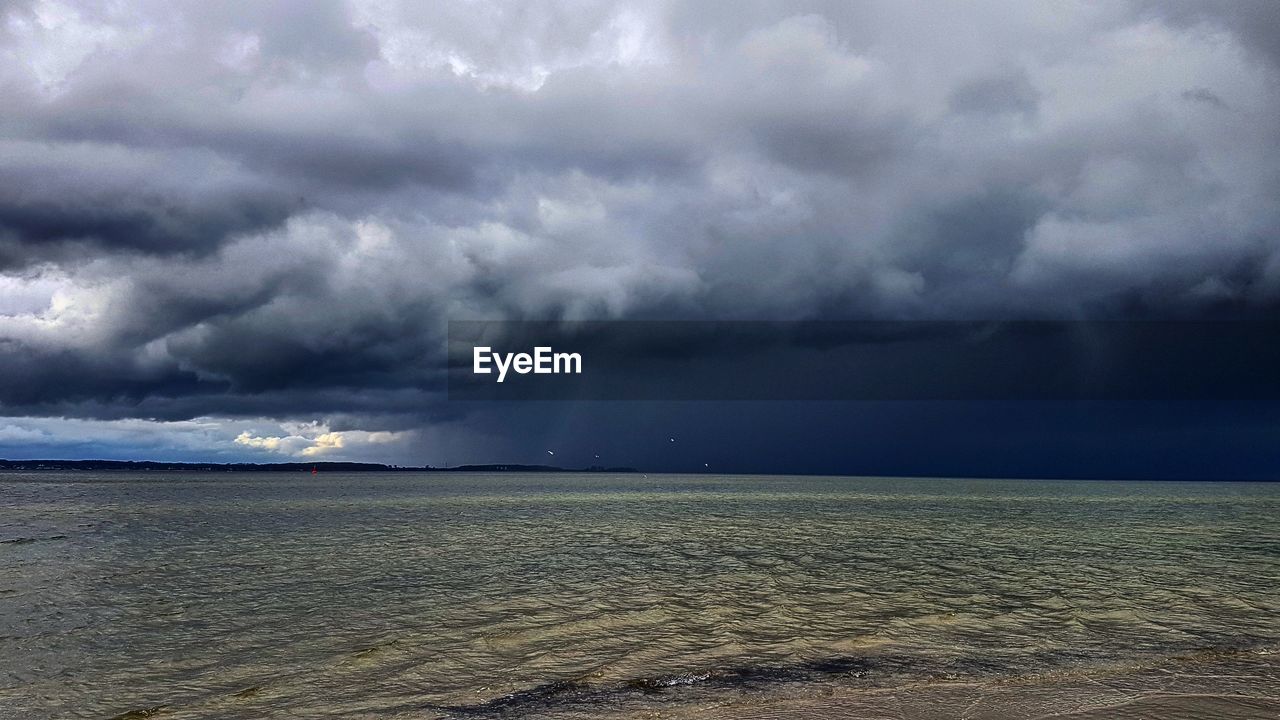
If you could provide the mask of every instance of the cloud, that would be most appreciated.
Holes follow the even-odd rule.
[[[1269,311],[1280,295],[1280,84],[1273,2],[1209,4],[1162,0],[1107,3],[985,1],[950,7],[925,2],[679,3],[403,3],[387,0],[270,3],[143,2],[115,5],[33,0],[0,4],[0,90],[6,98],[0,137],[0,411],[14,416],[183,421],[204,417],[329,424],[337,432],[423,432],[464,412],[441,401],[443,331],[448,318],[762,318],[1108,316],[1126,312]],[[251,432],[247,440],[286,443],[338,456],[375,441]],[[238,431],[220,440],[241,451],[277,451],[242,441]]]
[[[234,442],[238,445],[296,457],[314,457],[355,450],[360,446],[373,446],[399,443],[408,439],[409,433],[384,431],[372,432],[355,430],[341,431],[331,431],[327,426],[315,425],[298,429],[296,434],[284,436],[255,436],[246,430],[236,436]]]

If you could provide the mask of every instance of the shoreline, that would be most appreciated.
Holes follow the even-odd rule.
[[[897,720],[938,720],[961,717],[971,720],[1020,720],[1040,718],[1195,720],[1208,717],[1225,720],[1269,720],[1280,715],[1280,650],[1262,647],[1239,650],[1208,649],[1167,656],[1062,667],[1041,672],[920,678],[855,670],[818,679],[780,679],[772,675],[786,670],[759,668],[755,675],[737,669],[737,679],[728,681],[714,672],[690,673],[661,685],[651,680],[629,680],[607,688],[569,681],[552,682],[474,704],[448,705],[417,703],[406,697],[391,707],[369,707],[353,717],[376,718],[387,712],[410,713],[425,720],[598,718],[605,720],[660,717],[675,720],[776,720],[830,720],[836,718],[893,718]],[[197,700],[140,706],[112,715],[110,720],[129,720],[163,714],[247,713],[270,710],[270,682]],[[874,656],[847,659],[849,666],[872,667]]]
[[[555,693],[540,700],[518,692],[476,706],[438,708],[440,720],[470,717],[597,717],[611,719],[658,716],[681,720],[770,720],[783,717],[798,720],[893,717],[898,720],[937,720],[960,717],[970,720],[1020,720],[1033,717],[1194,719],[1211,717],[1226,720],[1262,720],[1280,716],[1280,649],[1265,647],[1243,649],[1208,649],[1152,658],[1061,667],[1040,672],[908,679],[903,676],[876,678],[857,670],[817,680],[784,680],[701,686],[701,682],[715,682],[713,673],[690,674],[688,682],[644,689],[632,680],[613,693],[593,691],[588,702],[569,698],[555,703]],[[871,657],[850,659],[849,665],[866,665]]]
[[[781,717],[806,720],[853,717],[891,717],[909,720],[937,720],[960,717],[970,720],[1014,720],[1055,717],[1100,720],[1178,719],[1263,720],[1280,716],[1280,657],[1274,648],[1237,651],[1207,651],[1130,664],[1094,666],[981,681],[930,682],[872,689],[831,688],[824,698],[783,698],[754,705],[730,703],[672,714],[672,718],[764,720]]]

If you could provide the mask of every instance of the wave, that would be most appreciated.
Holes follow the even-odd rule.
[[[576,680],[559,680],[518,691],[480,703],[463,705],[431,705],[426,708],[452,717],[516,717],[559,710],[586,710],[603,705],[615,705],[630,699],[669,697],[678,701],[683,692],[697,690],[715,691],[732,690],[761,691],[786,684],[838,681],[857,687],[874,688],[941,682],[978,682],[995,678],[1062,678],[1080,671],[1118,670],[1146,666],[1168,667],[1252,655],[1271,655],[1277,650],[1245,642],[1225,646],[1187,649],[1181,653],[1125,663],[1099,663],[1097,658],[1086,659],[1079,655],[1035,656],[1034,662],[968,657],[933,659],[907,655],[837,656],[782,665],[743,665],[634,678],[603,685]]]
[[[66,539],[68,535],[54,535],[43,537],[21,537],[6,539],[0,539],[0,544],[13,544],[18,545],[27,544],[44,541],[50,541]]]
[[[712,690],[733,689],[760,689],[780,684],[842,679],[874,683],[894,678],[913,677],[917,679],[946,678],[948,674],[928,670],[922,659],[904,655],[879,655],[875,656],[841,656],[802,661],[786,665],[745,665],[633,678],[606,685],[596,685],[574,680],[555,681],[512,693],[481,703],[466,705],[429,706],[433,710],[456,716],[483,717],[517,714],[576,706],[585,706],[624,700],[628,697],[654,696],[694,687]]]

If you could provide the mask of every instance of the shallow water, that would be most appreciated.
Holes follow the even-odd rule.
[[[836,717],[1019,717],[1110,708],[1106,717],[1274,717],[1280,708],[1280,484],[1075,482],[614,475],[352,474],[44,474],[0,475],[0,718],[385,717]]]

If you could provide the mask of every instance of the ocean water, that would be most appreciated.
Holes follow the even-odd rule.
[[[570,474],[31,474],[0,475],[0,718],[256,718],[775,717],[1020,718],[1055,714],[1075,717],[1280,718],[1280,484],[1113,482]]]

